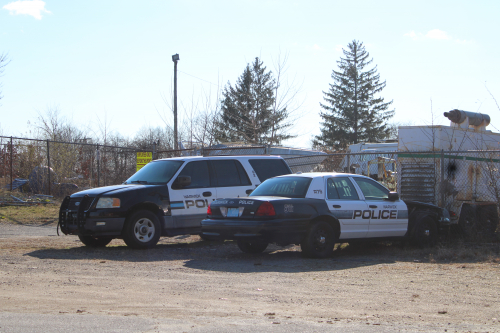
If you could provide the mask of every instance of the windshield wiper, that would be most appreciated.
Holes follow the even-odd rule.
[[[129,182],[131,183],[144,184],[148,184],[148,182],[146,181],[140,180],[137,180]]]

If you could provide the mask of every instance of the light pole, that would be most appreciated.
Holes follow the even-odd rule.
[[[178,140],[177,135],[178,137],[177,120],[177,63],[179,59],[179,54],[175,54],[173,55],[172,56],[172,60],[174,63],[174,149],[178,151]]]

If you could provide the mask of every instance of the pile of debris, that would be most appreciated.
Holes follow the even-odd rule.
[[[49,195],[36,194],[28,196],[26,196],[21,193],[17,196],[12,195],[4,193],[0,193],[0,206],[30,206],[44,204],[54,204],[54,197]]]

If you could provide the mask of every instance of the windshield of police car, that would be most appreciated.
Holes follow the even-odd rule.
[[[252,192],[250,196],[276,196],[294,198],[305,198],[308,188],[312,178],[300,177],[282,177],[277,178],[272,178],[265,181],[261,184]]]
[[[179,168],[185,161],[173,160],[159,160],[157,161],[153,161],[147,164],[138,171],[132,176],[123,183],[125,184],[163,184],[169,182]]]

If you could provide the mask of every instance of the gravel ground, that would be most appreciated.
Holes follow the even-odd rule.
[[[297,245],[282,249],[271,245],[263,255],[242,254],[233,242],[217,243],[201,241],[198,236],[183,236],[162,239],[156,248],[149,250],[131,250],[120,240],[115,240],[105,249],[84,248],[76,236],[56,236],[55,226],[17,225],[0,223],[0,332],[168,332],[380,332],[500,332],[500,265],[497,257],[481,262],[468,261],[435,262],[425,250],[417,251],[399,246],[374,245],[363,248],[345,248],[336,252],[333,258],[317,260],[303,258]]]

